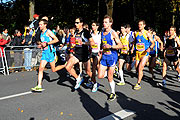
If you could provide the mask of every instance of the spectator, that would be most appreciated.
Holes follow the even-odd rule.
[[[3,28],[2,37],[3,39],[7,41],[6,45],[12,44],[11,43],[11,38],[8,33],[8,29],[7,28]],[[10,48],[6,48],[6,55],[8,66],[11,66],[12,64],[12,59],[10,55]]]
[[[38,30],[39,26],[39,15],[38,14],[34,14],[33,17],[34,19],[29,26],[31,28],[35,30],[36,32]]]
[[[4,49],[5,45],[9,42],[6,40],[4,40],[2,34],[0,32],[0,68],[2,68],[4,66],[2,61],[4,58]]]
[[[32,51],[32,49],[30,49],[30,47],[26,47],[24,50],[24,62],[25,70],[30,71],[32,70],[31,67]],[[30,32],[27,28],[26,33],[27,34],[22,36],[23,42],[22,40],[22,45],[26,46],[30,46],[32,42],[32,37],[29,32]]]
[[[17,67],[15,70],[15,72],[19,72],[20,70],[18,67],[22,66],[23,62],[22,51],[22,47],[19,46],[22,46],[23,40],[22,42],[21,33],[19,30],[15,30],[15,35],[14,39],[12,43],[13,46],[18,46],[20,47],[15,47],[13,48],[14,52],[14,61],[15,65],[14,63],[15,67]]]
[[[34,14],[33,16],[34,20],[32,22],[29,26],[29,27],[31,30],[32,32],[33,30],[34,35],[33,33],[32,44],[36,44],[37,41],[40,41],[40,34],[41,32],[39,28],[39,15],[38,14]],[[35,32],[35,33],[34,34],[34,32]]]

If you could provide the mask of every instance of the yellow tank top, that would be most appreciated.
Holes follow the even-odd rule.
[[[120,38],[121,44],[122,42],[123,48],[121,50],[121,54],[127,54],[129,50],[129,40],[127,38],[127,33],[125,36],[121,36]]]

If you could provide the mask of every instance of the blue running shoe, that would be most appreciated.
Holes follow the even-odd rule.
[[[88,83],[84,84],[87,86],[85,87],[92,88],[93,86],[93,82],[89,81],[88,82]]]
[[[163,80],[162,83],[163,87],[166,87],[166,80]]]
[[[178,82],[180,82],[180,76],[178,74]]]

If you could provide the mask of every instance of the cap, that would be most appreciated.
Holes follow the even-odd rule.
[[[34,14],[33,17],[34,18],[39,17],[39,15],[38,14]]]

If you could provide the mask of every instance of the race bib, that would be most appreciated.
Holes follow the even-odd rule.
[[[144,43],[137,43],[136,45],[136,49],[139,51],[145,51],[145,47]]]
[[[76,37],[75,41],[76,45],[76,47],[82,47],[82,42],[83,44],[82,39],[81,37]]]
[[[92,46],[93,51],[94,50],[98,50],[98,46],[96,42],[95,45]]]
[[[121,51],[121,54],[127,54],[128,50],[128,45],[123,45],[123,47]]]
[[[104,48],[104,45],[105,47],[107,45],[107,41],[103,41],[103,52],[105,54],[111,54],[111,53],[110,49],[106,48]]]
[[[169,56],[175,56],[174,50],[167,50],[166,55]]]

